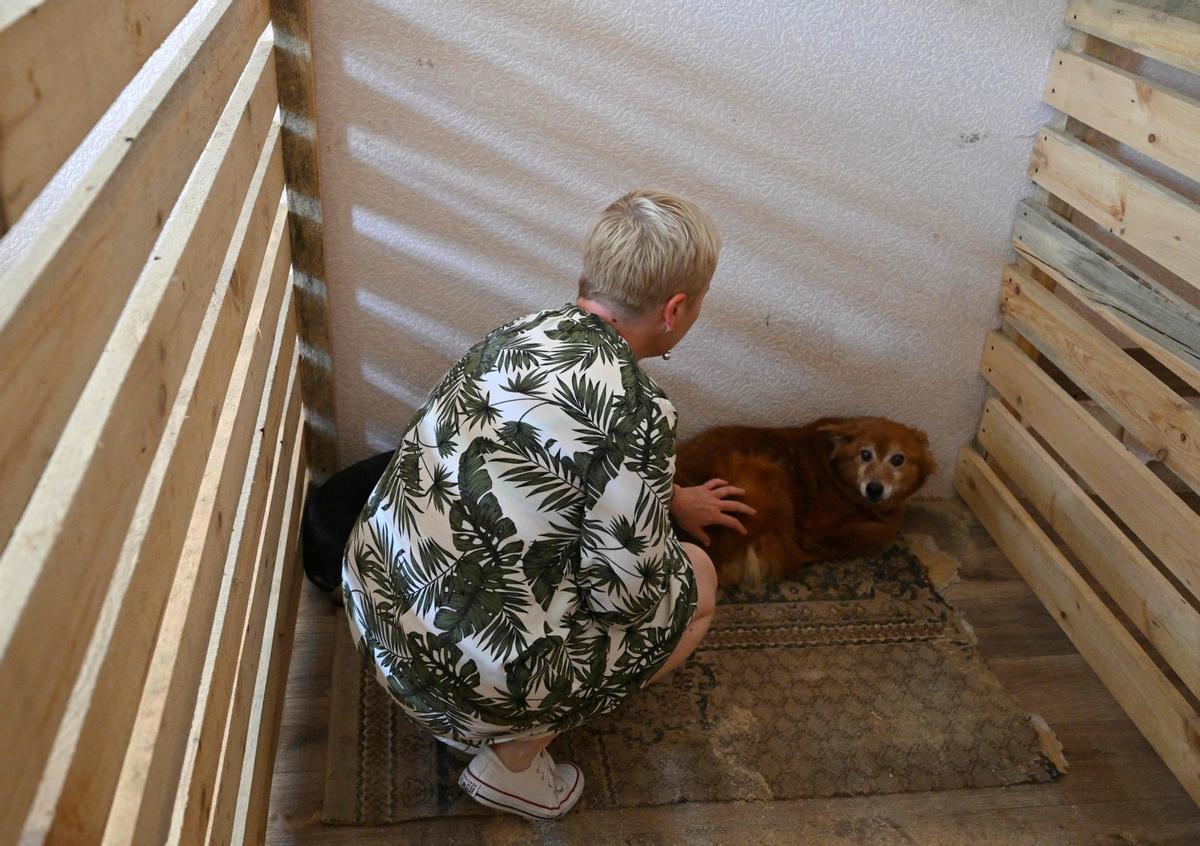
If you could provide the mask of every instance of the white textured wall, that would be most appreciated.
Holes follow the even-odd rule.
[[[1015,204],[1031,189],[1024,176],[1033,134],[1049,114],[1039,97],[1053,46],[1065,41],[1059,0],[810,0],[806,2],[468,2],[461,0],[330,0],[312,5],[332,330],[343,461],[392,447],[408,414],[457,355],[492,326],[517,315],[573,299],[582,237],[594,212],[629,187],[655,185],[701,202],[717,222],[726,244],[703,318],[670,361],[647,364],[680,410],[682,435],[719,422],[794,423],[825,414],[882,414],[925,427],[945,468],[976,425],[984,386],[975,371],[986,330],[997,324],[996,299]],[[949,493],[949,471],[926,492]]]

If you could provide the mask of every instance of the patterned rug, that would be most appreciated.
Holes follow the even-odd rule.
[[[784,799],[987,787],[1052,780],[1058,771],[1039,751],[1039,736],[983,662],[955,612],[935,590],[914,551],[902,544],[876,557],[808,566],[801,579],[756,592],[724,591],[710,633],[696,654],[666,681],[633,695],[615,711],[555,740],[552,755],[581,765],[587,782],[581,808],[605,808],[690,802]],[[430,816],[491,813],[461,793],[455,782],[463,764],[448,750],[407,723],[354,651],[346,626],[339,626],[334,666],[324,821],[368,826]]]

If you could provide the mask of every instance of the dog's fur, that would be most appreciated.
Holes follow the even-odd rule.
[[[896,536],[903,504],[936,469],[925,433],[882,417],[823,418],[801,427],[766,428],[730,426],[708,430],[678,447],[676,481],[682,486],[697,485],[717,477],[746,490],[744,500],[758,511],[755,516],[738,515],[749,533],[744,536],[726,527],[714,526],[707,529],[712,541],[709,550],[717,569],[720,584],[754,587],[785,578],[798,567],[815,561],[861,555],[887,548]],[[898,467],[890,462],[897,453],[905,457]],[[863,460],[863,450],[870,450],[871,460]],[[868,493],[879,495],[879,501],[872,502]]]

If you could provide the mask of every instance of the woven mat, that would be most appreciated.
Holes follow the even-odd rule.
[[[587,781],[581,808],[610,808],[689,802],[784,799],[985,787],[1048,781],[1058,773],[1040,753],[1037,733],[985,665],[952,608],[935,592],[918,558],[903,543],[874,558],[816,564],[805,569],[802,579],[754,593],[724,591],[709,636],[690,660],[665,681],[632,695],[616,710],[553,741],[552,755],[579,764]],[[323,820],[331,823],[371,825],[431,816],[491,813],[460,792],[455,782],[463,765],[448,749],[409,725],[353,649],[346,626],[339,625],[335,655]]]

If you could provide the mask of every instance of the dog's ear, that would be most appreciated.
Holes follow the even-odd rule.
[[[824,434],[834,449],[850,441],[859,434],[859,428],[856,421],[840,421],[825,424],[818,427],[817,432]]]
[[[937,472],[938,466],[932,452],[927,434],[923,431],[918,429],[914,429],[918,443],[921,448],[922,453],[921,458],[921,465],[923,473],[923,478],[927,477]]]

